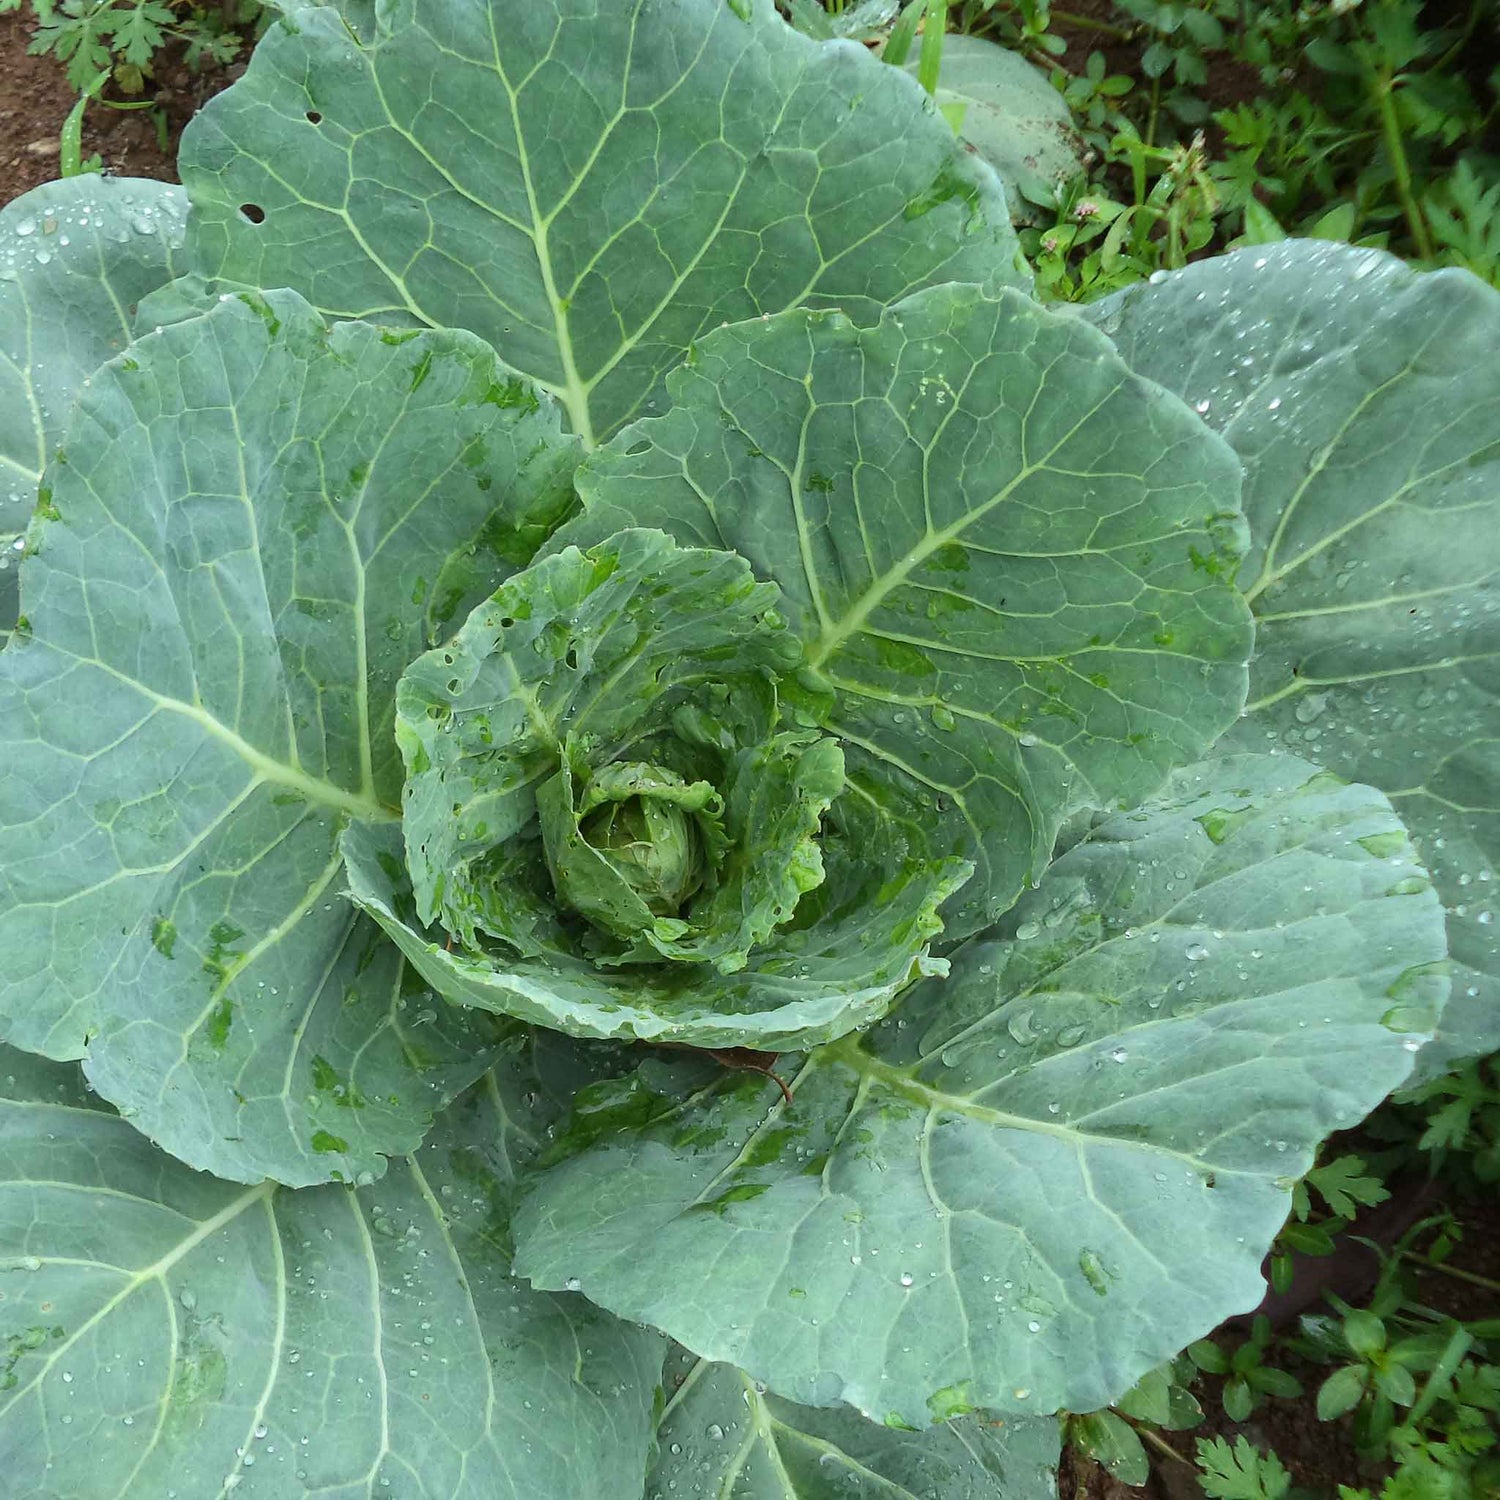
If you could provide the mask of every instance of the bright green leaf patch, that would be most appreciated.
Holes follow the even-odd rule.
[[[935,910],[971,867],[926,849],[920,829],[919,788],[895,789],[882,800],[846,787],[840,742],[819,729],[798,685],[803,647],[777,610],[781,595],[731,552],[679,547],[661,532],[629,530],[585,551],[567,547],[512,579],[476,610],[452,641],[415,661],[398,688],[397,736],[408,768],[402,835],[369,823],[352,826],[342,838],[351,894],[448,998],[582,1035],[773,1050],[796,1041],[828,1040],[878,1017],[913,977],[946,969],[927,949],[941,928]]]

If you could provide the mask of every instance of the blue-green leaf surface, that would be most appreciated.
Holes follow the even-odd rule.
[[[1231,742],[1247,750],[1285,750],[1386,790],[1413,834],[1447,907],[1455,986],[1440,1032],[1419,1063],[1418,1076],[1433,1076],[1456,1060],[1500,1047],[1500,293],[1462,271],[1416,274],[1391,256],[1324,243],[1293,242],[1236,253],[1132,290],[1091,310],[1134,368],[1183,395],[1234,445],[1248,469],[1245,508],[1254,540],[1238,576],[1258,619],[1249,709]]]
[[[82,381],[129,342],[135,303],[176,274],[187,204],[181,188],[160,182],[89,175],[43,184],[0,208],[0,633],[8,633],[16,618],[19,554],[43,470],[64,429]]]
[[[1291,1186],[1326,1133],[1353,1124],[1405,1078],[1446,994],[1442,910],[1386,799],[1291,758],[1243,756],[1180,770],[1152,804],[1102,819],[1006,917],[997,937],[973,940],[955,953],[950,978],[924,982],[880,1025],[781,1064],[795,1096],[786,1105],[767,1081],[657,1061],[589,1089],[516,1218],[517,1270],[542,1287],[572,1286],[619,1314],[659,1326],[706,1359],[735,1363],[790,1400],[850,1404],[875,1419],[917,1427],[971,1408],[1026,1413],[1095,1409],[1117,1398],[1153,1366],[1262,1296],[1261,1259],[1288,1213]]]
[[[79,1086],[77,1070],[0,1048],[0,1436],[5,1494],[15,1500],[194,1500],[400,1497],[404,1500],[608,1500],[640,1493],[663,1350],[659,1336],[625,1327],[576,1296],[539,1293],[508,1277],[508,1219],[515,1161],[534,1149],[501,1105],[536,1085],[521,1051],[443,1117],[429,1142],[370,1187],[250,1188],[199,1175],[166,1156]]]
[[[392,730],[395,679],[458,609],[495,587],[569,503],[573,440],[561,435],[556,409],[470,335],[325,325],[294,293],[236,298],[142,340],[94,376],[52,467],[22,573],[23,626],[0,660],[0,1031],[10,1042],[56,1058],[83,1058],[93,1085],[174,1155],[225,1177],[307,1182],[382,1170],[382,1154],[413,1149],[435,1109],[485,1066],[487,1026],[434,1003],[386,942],[342,900],[337,835],[345,817],[395,818],[402,775]]]
[[[658,1430],[655,1462],[647,1479],[646,1500],[916,1500],[1056,1500],[1060,1437],[1058,1420],[1049,1417],[996,1419],[958,1416],[919,1433],[872,1423],[850,1410],[802,1407],[773,1395],[734,1367],[699,1360],[678,1348],[667,1358],[666,1403]]]
[[[556,395],[585,442],[601,439],[660,401],[662,377],[709,328],[798,304],[837,305],[865,321],[906,291],[949,279],[1022,281],[1001,187],[989,168],[965,151],[914,81],[851,43],[816,44],[782,24],[769,0],[606,0],[579,8],[552,0],[396,0],[348,26],[334,6],[295,5],[258,45],[245,77],[211,101],[186,131],[179,166],[194,206],[190,244],[199,270],[258,286],[292,285],[328,314],[469,328]]]
[[[1151,793],[1172,766],[1200,755],[1241,710],[1251,635],[1248,612],[1230,581],[1242,539],[1238,461],[1178,400],[1128,371],[1105,339],[1013,292],[944,286],[915,294],[863,329],[836,314],[798,311],[713,332],[668,382],[673,410],[634,425],[587,459],[577,478],[587,511],[554,541],[594,539],[626,525],[660,526],[685,543],[733,548],[782,589],[786,608],[836,701],[827,727],[842,740],[851,779],[919,787],[932,838],[979,869],[943,913],[951,937],[991,922],[1047,864],[1060,822],[1077,807],[1127,804]]]

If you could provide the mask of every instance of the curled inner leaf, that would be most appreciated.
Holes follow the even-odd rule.
[[[803,672],[803,646],[777,609],[780,594],[735,553],[679,546],[659,531],[626,530],[585,551],[567,547],[512,578],[474,612],[454,639],[410,666],[398,691],[397,736],[407,768],[401,860],[390,837],[355,828],[344,840],[352,892],[449,997],[589,1035],[628,1035],[714,1047],[759,1046],[845,1032],[881,1014],[909,979],[942,967],[928,956],[940,902],[971,872],[968,863],[927,849],[917,806],[847,778],[843,747],[819,723],[826,702]]]
[[[658,917],[674,917],[688,900],[715,877],[723,849],[722,819],[723,799],[709,781],[688,782],[670,769],[645,764],[616,764],[603,767],[591,777],[578,809],[580,835]],[[558,878],[556,859],[552,859],[554,878]],[[572,777],[566,770],[559,777]]]

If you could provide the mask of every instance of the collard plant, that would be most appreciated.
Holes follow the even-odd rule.
[[[1415,277],[1379,254],[1293,244],[1204,264],[1079,317],[1032,301],[998,187],[906,76],[849,45],[799,37],[764,7],[612,0],[596,9],[423,0],[402,6],[292,9],[184,138],[184,188],[86,179],[41,188],[0,217],[0,433],[20,587],[0,672],[1,1330],[0,1452],[17,1495],[154,1495],[1051,1494],[1060,1412],[1104,1408],[1175,1351],[1261,1296],[1260,1264],[1318,1143],[1413,1075],[1496,1039],[1491,921],[1497,469],[1496,294],[1461,274]]]

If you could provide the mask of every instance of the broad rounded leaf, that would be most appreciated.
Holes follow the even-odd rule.
[[[956,286],[917,293],[862,330],[836,314],[797,311],[716,331],[668,381],[674,410],[634,425],[587,459],[577,475],[587,511],[552,542],[593,539],[627,525],[661,527],[685,543],[733,548],[780,588],[811,661],[837,695],[828,727],[842,741],[851,775],[921,785],[934,838],[979,869],[943,913],[950,938],[991,922],[1047,864],[1060,823],[1076,807],[1110,807],[1149,796],[1171,767],[1200,755],[1240,712],[1251,636],[1248,612],[1230,582],[1241,538],[1238,461],[1177,399],[1130,374],[1106,341],[1073,318],[1048,312],[1017,293]]]
[[[1287,1214],[1292,1184],[1325,1134],[1355,1122],[1406,1077],[1444,995],[1442,911],[1386,799],[1287,757],[1234,757],[1177,772],[1159,801],[1102,819],[1005,918],[1001,937],[964,945],[947,980],[926,982],[873,1031],[783,1062],[795,1098],[785,1105],[763,1080],[716,1078],[700,1067],[654,1062],[590,1089],[516,1218],[517,1271],[541,1286],[572,1286],[623,1316],[657,1325],[705,1358],[738,1364],[788,1399],[823,1405],[844,1401],[876,1419],[918,1426],[969,1407],[1028,1413],[1106,1406],[1163,1359],[1262,1297],[1261,1259]]]
[[[16,579],[23,534],[34,507],[43,470],[61,436],[83,380],[129,342],[133,310],[139,299],[174,277],[186,214],[186,199],[181,188],[160,182],[89,175],[44,184],[0,208],[0,633],[8,633],[17,615]]]
[[[961,107],[960,137],[996,170],[1004,185],[1012,216],[1018,222],[1032,222],[1037,215],[1021,191],[1027,185],[1051,189],[1082,172],[1085,146],[1076,129],[1068,103],[1045,72],[1016,53],[982,37],[953,33],[944,37],[939,80],[934,97],[939,106]],[[914,74],[921,65],[916,55],[905,66]]]
[[[658,1336],[624,1327],[577,1296],[539,1294],[507,1275],[511,1137],[497,1091],[481,1088],[454,1106],[419,1153],[396,1162],[374,1187],[248,1188],[193,1173],[159,1151],[79,1087],[75,1070],[4,1049],[0,1070],[0,1439],[7,1495],[265,1498],[393,1496],[424,1500],[535,1500],[541,1496],[618,1497],[644,1469],[663,1348]]]
[[[1254,542],[1238,575],[1258,619],[1249,709],[1232,742],[1246,750],[1286,750],[1386,790],[1411,831],[1446,903],[1455,984],[1439,1034],[1419,1063],[1418,1076],[1435,1076],[1457,1060],[1500,1047],[1500,356],[1500,293],[1462,271],[1416,274],[1391,256],[1322,243],[1287,242],[1208,261],[1092,309],[1133,368],[1183,394],[1235,446],[1248,469],[1245,508]]]
[[[1023,281],[999,181],[962,148],[915,82],[851,43],[816,44],[782,24],[769,0],[613,0],[577,9],[554,0],[396,0],[350,28],[332,6],[298,5],[259,42],[245,77],[211,101],[186,131],[179,166],[195,208],[189,238],[198,269],[258,286],[292,285],[328,314],[469,328],[492,342],[508,360],[557,395],[584,441],[600,440],[660,399],[662,377],[700,335],[724,322],[805,303],[841,306],[864,320],[909,290],[953,278]]]
[[[798,1406],[769,1393],[736,1368],[701,1361],[680,1348],[667,1357],[666,1402],[658,1430],[656,1460],[646,1482],[646,1500],[715,1496],[720,1500],[894,1500],[908,1496],[928,1500],[1056,1500],[1060,1433],[1056,1418],[1013,1418],[1003,1422],[961,1415],[920,1434],[872,1423],[850,1410]]]
[[[225,1177],[306,1182],[382,1170],[382,1154],[413,1149],[436,1108],[484,1068],[487,1025],[433,1003],[376,931],[340,898],[339,825],[349,815],[395,818],[402,776],[392,730],[396,677],[458,609],[495,587],[569,503],[573,440],[560,435],[557,411],[471,335],[325,325],[294,293],[239,297],[142,340],[93,377],[48,480],[22,576],[23,625],[0,661],[0,952],[0,1030],[10,1042],[59,1059],[84,1057],[92,1084],[174,1155]]]

